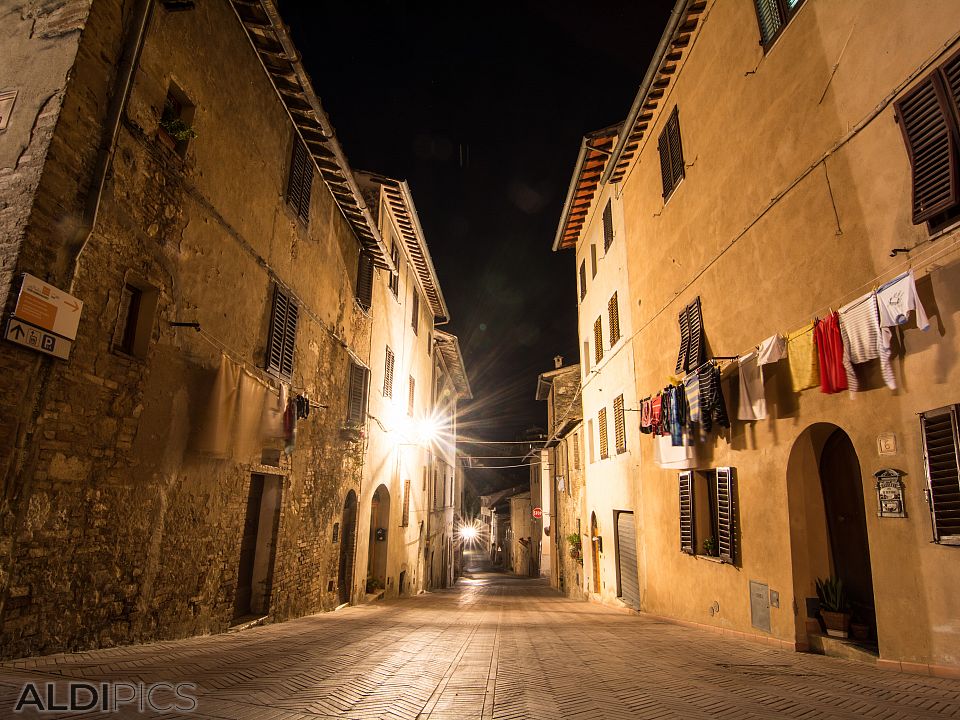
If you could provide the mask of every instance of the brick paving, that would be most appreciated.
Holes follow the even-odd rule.
[[[451,720],[479,719],[624,718],[960,718],[960,681],[894,673],[853,662],[789,652],[560,597],[540,581],[474,570],[453,589],[399,601],[362,606],[225,635],[12,662],[0,666],[0,717],[166,718],[188,717],[206,720],[368,718]],[[70,681],[120,681],[143,684],[188,682],[196,684],[197,709],[190,713],[140,713],[128,705],[119,712],[53,713],[11,712],[25,681],[56,682],[60,694]]]

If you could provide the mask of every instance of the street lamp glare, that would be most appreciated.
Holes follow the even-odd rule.
[[[477,528],[471,525],[465,525],[460,530],[460,535],[462,540],[467,541],[471,541],[477,538],[478,534]]]

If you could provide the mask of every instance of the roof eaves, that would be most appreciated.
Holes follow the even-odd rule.
[[[435,340],[443,357],[444,362],[458,393],[458,399],[463,400],[473,399],[472,392],[459,345],[458,338],[454,335],[435,328]]]
[[[311,156],[317,170],[364,250],[370,254],[376,266],[393,271],[393,264],[380,235],[377,224],[365,202],[333,127],[300,60],[300,56],[273,0],[230,0],[231,5],[291,121]]]

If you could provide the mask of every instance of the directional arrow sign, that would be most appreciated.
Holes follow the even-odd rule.
[[[16,318],[10,318],[8,322],[5,335],[6,339],[15,343],[29,348],[64,360],[68,359],[72,345],[70,341],[24,322]]]
[[[15,317],[43,330],[62,336],[69,340],[75,339],[83,305],[82,301],[51,285],[25,272],[14,313]]]

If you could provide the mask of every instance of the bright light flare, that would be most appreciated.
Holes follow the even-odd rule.
[[[457,537],[461,544],[466,547],[474,546],[479,544],[481,540],[481,535],[482,525],[479,519],[475,518],[471,519],[463,519],[457,532]]]
[[[478,536],[478,532],[476,528],[472,526],[465,526],[460,529],[460,536],[463,541],[469,542],[475,540]]]

